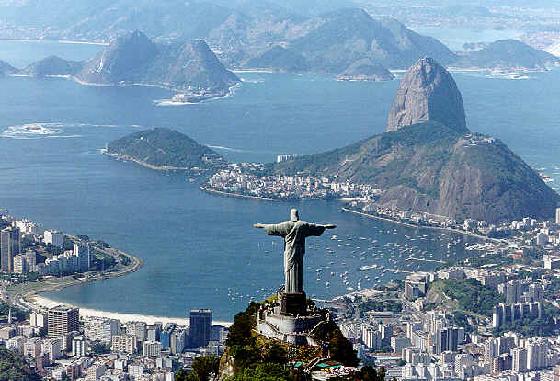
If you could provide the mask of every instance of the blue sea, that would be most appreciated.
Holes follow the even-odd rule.
[[[273,161],[278,153],[320,153],[382,132],[398,81],[379,83],[337,82],[328,76],[242,73],[243,83],[231,97],[193,105],[160,108],[156,101],[172,95],[163,89],[140,87],[89,87],[60,78],[38,79],[18,77],[0,78],[0,208],[8,209],[15,216],[31,218],[48,228],[89,235],[142,258],[146,265],[135,274],[45,294],[50,298],[98,310],[176,317],[185,316],[189,308],[211,308],[217,320],[229,320],[249,302],[271,295],[282,283],[282,242],[251,227],[255,222],[278,222],[288,218],[290,207],[299,207],[302,219],[339,225],[337,229],[319,238],[308,239],[305,280],[308,294],[323,300],[355,289],[369,287],[406,275],[392,270],[433,269],[440,261],[469,255],[462,246],[475,240],[439,231],[415,229],[341,213],[339,202],[314,201],[294,203],[257,201],[226,198],[201,192],[198,185],[179,175],[166,175],[103,156],[100,152],[110,141],[142,128],[171,127],[213,147],[232,161]],[[502,139],[522,158],[560,184],[560,107],[560,71],[532,74],[528,80],[491,79],[481,74],[454,74],[463,95],[470,128]],[[99,46],[10,41],[0,43],[0,58],[22,67],[55,51],[69,59],[84,59],[97,53]],[[380,267],[360,272],[360,267],[375,265]],[[410,255],[430,261],[406,260]]]

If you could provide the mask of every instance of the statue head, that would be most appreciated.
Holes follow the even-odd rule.
[[[297,209],[291,209],[291,216],[290,220],[293,222],[295,222],[299,221],[299,214]]]

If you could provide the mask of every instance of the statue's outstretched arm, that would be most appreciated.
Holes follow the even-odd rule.
[[[335,229],[337,226],[334,224],[326,224],[322,226],[326,227],[324,228],[327,229]]]
[[[284,236],[290,232],[292,224],[288,222],[283,222],[285,223],[273,224],[267,224],[257,223],[253,225],[255,228],[264,229],[266,230],[267,234],[271,235],[275,235]]]

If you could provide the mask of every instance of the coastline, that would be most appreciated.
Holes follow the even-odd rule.
[[[66,44],[87,45],[104,46],[108,46],[109,44],[108,42],[94,41],[76,40],[54,39],[37,39],[29,38],[31,39],[13,38],[0,38],[0,41],[26,42],[41,42],[62,43]]]
[[[111,153],[104,151],[102,154],[114,159],[121,161],[130,162],[152,170],[163,172],[170,171],[190,171],[190,168],[183,167],[165,166],[158,166],[152,165],[142,161],[126,155],[122,155]]]
[[[494,238],[490,238],[486,236],[474,233],[456,229],[435,226],[419,225],[401,221],[398,221],[390,218],[374,215],[367,213],[343,207],[342,206],[341,210],[349,213],[355,214],[372,219],[375,219],[393,223],[414,228],[424,229],[428,229],[446,231],[458,234],[465,235],[473,237],[487,241],[491,241],[497,243],[504,243],[502,240]]]
[[[49,276],[36,281],[26,282],[9,286],[6,290],[6,299],[27,310],[40,310],[45,308],[46,304],[52,303],[61,304],[52,301],[40,295],[41,293],[49,291],[57,291],[69,287],[92,282],[121,277],[141,269],[144,263],[142,259],[134,256],[112,247],[104,248],[95,245],[96,250],[104,254],[112,257],[118,260],[123,256],[129,259],[129,265],[118,264],[115,268],[105,271],[94,272],[90,271],[79,275],[75,274],[62,277],[55,277]],[[70,236],[72,239],[77,237]]]
[[[159,316],[146,314],[128,313],[113,312],[81,307],[82,306],[65,303],[63,304],[78,308],[80,311],[80,317],[85,317],[89,318],[96,317],[103,317],[120,320],[122,322],[144,322],[147,324],[153,324],[157,322],[164,323],[162,324],[172,323],[180,325],[186,325],[188,322],[188,316],[180,317]],[[62,303],[40,295],[34,295],[27,298],[31,303],[42,308],[50,308]],[[232,324],[231,322],[219,321],[213,321],[213,324],[228,326]]]
[[[156,88],[169,91],[175,93],[175,95],[184,94],[181,89],[171,85],[161,84],[139,83],[100,83],[88,82],[81,79],[74,75],[70,75],[62,77],[83,86],[98,87],[141,87]],[[157,99],[153,101],[155,105],[159,107],[174,106],[179,106],[199,104],[213,100],[228,98],[234,95],[236,89],[241,86],[242,82],[241,81],[229,86],[227,92],[213,94],[206,96],[198,101],[194,102],[188,102],[174,101],[173,98]]]
[[[236,198],[249,199],[261,201],[277,201],[277,200],[270,198],[245,195],[240,194],[231,192],[221,191],[207,187],[201,185],[200,190],[204,191],[208,193],[216,194],[222,196]]]
[[[143,260],[139,258],[112,247],[105,249],[96,247],[96,249],[108,255],[115,257],[123,255],[130,259],[130,264],[123,267],[102,272],[89,272],[84,274],[85,278],[76,278],[72,275],[58,278],[54,277],[49,277],[38,281],[25,283],[16,285],[11,289],[7,289],[8,299],[17,305],[27,310],[38,311],[50,308],[62,304],[73,307],[79,308],[81,317],[91,318],[92,317],[105,317],[119,320],[122,322],[134,322],[138,321],[153,324],[157,322],[165,323],[173,323],[183,325],[188,324],[188,316],[183,317],[163,316],[135,313],[125,313],[99,310],[80,306],[80,305],[53,300],[41,294],[48,291],[57,291],[66,288],[92,282],[121,277],[140,270],[144,264]],[[220,321],[213,321],[214,324],[229,326],[233,323],[230,322]]]

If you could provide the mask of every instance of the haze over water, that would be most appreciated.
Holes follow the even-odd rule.
[[[104,157],[98,152],[107,142],[141,128],[164,127],[176,129],[205,144],[210,144],[232,161],[271,161],[280,153],[312,153],[343,146],[382,131],[398,81],[382,83],[345,83],[322,77],[255,73],[241,75],[246,81],[231,98],[180,107],[157,107],[153,100],[169,97],[169,92],[155,88],[131,87],[87,87],[62,79],[0,78],[0,183],[0,206],[19,217],[29,217],[49,228],[89,235],[145,259],[144,269],[127,276],[47,294],[51,298],[101,310],[183,317],[189,308],[211,307],[219,320],[231,320],[234,313],[244,308],[249,299],[267,296],[282,283],[281,240],[267,237],[251,225],[256,222],[278,222],[287,218],[290,206],[298,206],[304,219],[340,225],[334,233],[342,242],[331,240],[331,234],[309,241],[305,273],[308,293],[322,299],[343,293],[350,287],[371,287],[380,275],[382,282],[405,275],[377,270],[359,271],[360,266],[378,264],[391,268],[434,268],[435,262],[404,261],[406,247],[413,254],[439,260],[466,254],[458,248],[449,251],[447,244],[459,237],[437,231],[411,229],[339,212],[340,203],[317,201],[294,203],[252,201],[218,197],[201,192],[196,183],[190,183],[182,176],[169,176]],[[560,182],[560,126],[560,111],[552,100],[560,98],[560,71],[532,75],[528,80],[494,79],[475,74],[454,74],[463,95],[470,129],[499,137],[526,161]],[[44,57],[41,43],[0,42],[0,51],[20,61],[0,57],[19,66]],[[57,46],[68,58],[81,59],[94,54],[98,47],[69,45]],[[41,133],[26,133],[25,125],[35,123]],[[339,275],[348,270],[347,285]]]

